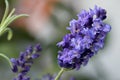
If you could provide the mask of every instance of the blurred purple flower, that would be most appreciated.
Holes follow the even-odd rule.
[[[56,75],[47,74],[43,76],[40,80],[54,80],[55,76]],[[68,80],[77,80],[73,77],[69,77],[71,78]],[[61,78],[58,80],[63,80]]]
[[[43,76],[41,80],[54,80],[54,76],[50,74],[47,74]]]
[[[33,60],[39,57],[41,55],[37,53],[41,51],[41,48],[39,44],[36,45],[34,47],[30,46],[27,48],[25,52],[21,52],[19,56],[19,58],[15,59],[16,58],[11,58],[11,63],[12,61],[13,66],[12,70],[13,72],[18,74],[17,77],[16,77],[12,80],[30,80],[30,78],[31,77],[27,76],[28,70],[29,72],[32,64],[33,64]]]

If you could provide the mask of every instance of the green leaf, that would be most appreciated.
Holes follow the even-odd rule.
[[[12,39],[13,34],[12,29],[8,28],[7,29],[6,27],[5,32],[9,32],[8,33],[7,39],[10,40]]]
[[[5,0],[5,3],[6,7],[4,15],[2,20],[1,23],[2,24],[5,20],[8,14],[9,10],[9,4],[7,0]]]

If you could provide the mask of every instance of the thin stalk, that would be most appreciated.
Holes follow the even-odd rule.
[[[1,53],[0,52],[0,56],[7,60],[10,65],[11,69],[12,67],[12,63],[11,63],[9,58],[5,55]]]
[[[61,69],[58,74],[55,78],[55,80],[59,80],[59,79],[65,70],[66,69],[62,68]]]

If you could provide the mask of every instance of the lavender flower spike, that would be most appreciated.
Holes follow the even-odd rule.
[[[111,26],[103,22],[104,19],[106,19],[106,10],[101,8],[97,6],[95,6],[95,8],[88,11],[84,10],[76,16],[78,16],[78,19],[76,20],[74,19],[70,21],[70,25],[67,29],[71,32],[68,34],[66,34],[62,41],[56,45],[62,48],[62,50],[58,52],[58,63],[60,66],[60,67],[68,69],[81,69],[79,68],[83,65],[86,65],[91,57],[95,55],[98,51],[104,47],[104,43],[107,33],[110,32],[111,28]]]
[[[30,78],[31,77],[27,76],[28,70],[29,72],[32,64],[33,64],[33,60],[39,57],[40,55],[37,53],[41,51],[41,48],[39,44],[35,45],[34,47],[30,46],[27,48],[25,52],[21,52],[19,56],[19,58],[15,59],[16,58],[11,58],[11,63],[12,61],[13,66],[12,70],[13,72],[18,74],[17,77],[16,77],[12,80],[30,80]]]

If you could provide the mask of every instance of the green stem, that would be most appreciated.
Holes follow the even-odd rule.
[[[0,56],[6,59],[10,65],[11,69],[12,67],[12,63],[11,63],[9,58],[5,55],[1,53],[0,52]]]
[[[59,80],[59,79],[65,70],[66,69],[62,68],[61,69],[58,74],[55,78],[55,80]]]

